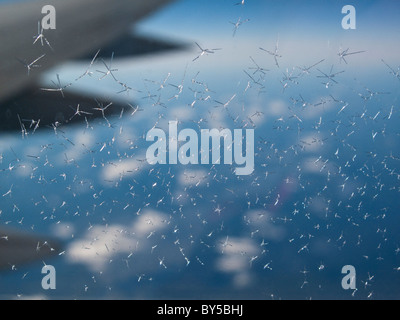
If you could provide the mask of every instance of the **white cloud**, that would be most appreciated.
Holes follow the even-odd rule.
[[[305,148],[303,149],[307,152],[312,152],[321,151],[322,148],[324,144],[323,141],[322,137],[318,134],[314,133],[304,134],[306,135],[299,137],[298,145],[299,144]]]
[[[197,170],[191,169],[187,169],[185,170],[180,172],[178,178],[179,183],[184,186],[200,186],[205,184],[208,180],[208,173],[209,172],[204,169],[195,169]]]
[[[73,238],[74,236],[75,228],[73,225],[66,223],[58,223],[53,226],[52,231],[53,235],[61,239],[66,239]]]
[[[251,258],[256,256],[259,250],[254,240],[247,238],[241,238],[237,237],[232,239],[226,238],[221,238],[217,243],[216,248],[221,254],[216,263],[217,269],[223,272],[233,274],[233,284],[237,287],[241,287],[248,286],[250,283],[252,278],[250,273],[251,263]]]
[[[286,231],[284,227],[276,225],[273,221],[273,216],[270,212],[263,210],[251,210],[246,213],[246,219],[251,230],[253,232],[256,230],[258,230],[257,234],[265,239],[275,241],[282,241],[286,233]]]
[[[72,242],[66,250],[66,256],[69,261],[73,263],[80,263],[85,265],[93,271],[104,271],[111,260],[116,256],[121,254],[128,256],[131,254],[145,251],[150,252],[151,247],[149,243],[151,235],[166,229],[169,225],[167,215],[158,211],[148,210],[134,220],[130,226],[116,224],[107,226],[101,225],[97,225],[91,226],[84,236]]]
[[[124,178],[135,175],[137,173],[142,169],[148,166],[145,155],[129,159],[121,160],[117,159],[114,161],[110,161],[104,168],[102,172],[102,180],[113,181],[118,180]]]

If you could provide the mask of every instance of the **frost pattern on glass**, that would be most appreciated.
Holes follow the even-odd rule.
[[[320,55],[301,51],[296,58],[290,50],[297,45],[282,34],[276,34],[261,43],[253,43],[241,49],[239,58],[232,57],[254,21],[243,16],[226,20],[226,39],[220,43],[214,39],[194,42],[191,49],[166,56],[149,57],[140,62],[113,54],[105,58],[100,50],[86,63],[72,63],[51,71],[41,89],[63,98],[83,88],[107,96],[107,102],[96,101],[92,109],[81,109],[80,104],[65,106],[64,120],[43,126],[40,119],[18,119],[21,129],[20,133],[2,133],[0,137],[0,225],[36,233],[45,237],[37,246],[37,252],[46,247],[46,240],[57,239],[61,244],[56,255],[43,261],[57,268],[57,289],[52,292],[39,291],[41,263],[30,266],[9,264],[6,277],[0,287],[0,295],[9,298],[33,297],[104,298],[263,298],[366,298],[397,297],[396,285],[400,268],[399,207],[400,154],[399,131],[399,67],[382,56],[378,57],[367,49],[351,45],[320,50]],[[235,166],[206,164],[188,165],[151,165],[146,160],[146,151],[152,142],[146,141],[146,133],[157,127],[168,132],[169,121],[176,121],[179,129],[191,128],[200,135],[201,129],[255,129],[255,157],[254,172],[247,176],[235,175]],[[342,268],[352,264],[357,270],[356,290],[346,291],[341,288]],[[21,61],[29,76],[45,56]],[[364,77],[352,64],[364,65],[373,64],[374,78]],[[124,106],[118,114],[107,114],[115,102]],[[8,229],[0,229],[0,243],[9,241]],[[242,1],[234,6],[238,13],[248,2]],[[80,120],[77,124],[67,125],[71,120]]]

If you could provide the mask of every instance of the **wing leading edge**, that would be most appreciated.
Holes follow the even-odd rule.
[[[117,39],[122,35],[129,32],[131,24],[138,21],[173,0],[117,0],[113,1],[105,0],[70,0],[66,1],[60,0],[38,0],[14,4],[2,5],[0,12],[0,44],[2,48],[0,52],[0,100],[7,98],[32,84],[41,72],[65,60],[82,56],[100,48]],[[44,16],[41,11],[44,5],[53,5],[56,10],[56,30],[44,30],[45,39],[42,37],[34,43],[38,23]],[[41,40],[45,42],[41,46]]]

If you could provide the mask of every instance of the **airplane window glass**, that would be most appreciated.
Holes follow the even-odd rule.
[[[50,11],[30,13],[19,1],[12,10],[21,8],[21,21],[0,18],[1,30],[9,30],[4,24],[21,24],[12,39],[9,33],[1,31],[0,108],[0,299],[42,298],[221,299],[361,299],[399,298],[400,243],[399,226],[400,133],[399,128],[399,4],[391,1],[369,2],[357,1],[350,7],[343,1],[329,2],[311,1],[304,5],[292,0],[272,4],[266,1],[154,1],[150,7],[141,1],[121,1],[123,9],[110,2],[94,14],[69,16],[91,2],[70,1],[67,8],[54,1],[55,21]],[[54,284],[50,266],[56,271]]]

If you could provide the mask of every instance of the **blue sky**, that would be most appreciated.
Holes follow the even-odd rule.
[[[231,34],[233,27],[228,21],[235,22],[240,16],[242,20],[249,19],[251,23],[242,26],[238,34],[247,37],[260,37],[285,33],[297,36],[319,37],[340,36],[362,36],[375,39],[395,37],[399,40],[400,20],[400,1],[388,0],[308,0],[303,1],[295,0],[245,0],[245,5],[234,5],[242,0],[178,0],[140,24],[144,30],[162,30],[166,33],[175,34],[185,38],[192,38],[199,35],[216,36],[223,36]],[[340,9],[345,5],[354,5],[357,11],[357,31],[345,32],[341,27],[342,14]],[[18,2],[23,0],[0,0],[0,3]]]
[[[153,27],[179,34],[194,36],[205,33],[211,36],[229,34],[232,30],[232,26],[228,21],[235,22],[240,16],[243,20],[249,18],[251,23],[241,26],[241,33],[248,37],[262,36],[270,34],[283,33],[312,36],[328,36],[334,34],[341,35],[345,32],[341,27],[341,22],[343,15],[341,11],[342,7],[349,4],[354,5],[357,11],[357,31],[349,31],[354,35],[392,36],[397,34],[400,26],[400,4],[396,1],[345,1],[341,0],[329,1],[314,0],[308,1],[298,1],[292,0],[278,1],[246,0],[244,6],[234,4],[239,0],[180,0],[161,11],[143,24],[144,27]]]

